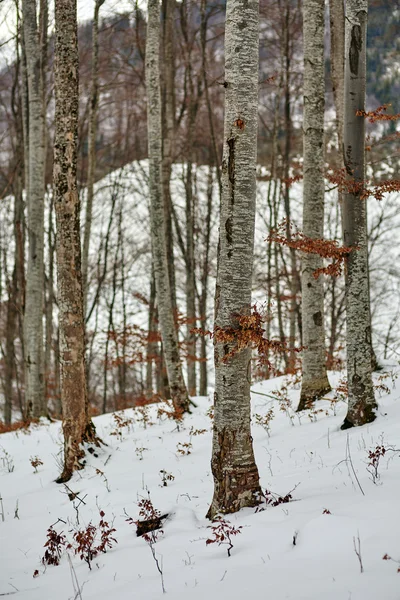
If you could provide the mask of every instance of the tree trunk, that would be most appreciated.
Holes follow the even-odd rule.
[[[98,38],[99,10],[105,0],[95,0],[95,7],[92,28],[92,57],[91,80],[90,103],[88,137],[88,165],[87,188],[87,195],[84,236],[82,254],[82,273],[84,304],[84,315],[87,311],[88,279],[88,262],[92,217],[96,161],[96,143],[97,123],[98,101],[98,55],[99,47]]]
[[[345,70],[344,146],[344,159],[347,183],[354,189],[354,193],[345,192],[343,209],[344,245],[355,249],[348,256],[345,282],[346,288],[347,354],[348,412],[341,429],[367,424],[376,418],[377,405],[374,396],[371,372],[372,349],[368,275],[368,261],[366,215],[366,200],[361,197],[365,183],[365,117],[355,115],[358,110],[365,110],[366,82],[366,60],[367,0],[347,0],[346,11]]]
[[[42,57],[37,20],[35,0],[23,0],[22,5],[28,86],[29,135],[28,166],[29,179],[27,188],[28,228],[28,259],[26,283],[26,296],[24,326],[25,368],[26,412],[28,416],[38,417],[46,413],[44,398],[43,327],[44,251],[44,203],[45,181],[45,118],[43,70],[41,65]]]
[[[148,101],[149,179],[151,234],[154,272],[155,276],[160,324],[171,395],[174,406],[178,414],[188,411],[190,404],[183,376],[179,353],[178,334],[175,323],[168,268],[167,248],[165,228],[165,217],[163,197],[162,174],[161,107],[159,59],[159,29],[160,13],[158,0],[149,0],[148,7],[148,23],[146,49],[146,82]]]
[[[211,162],[215,167],[218,184],[220,200],[222,196],[222,187],[221,172],[219,164],[219,159],[213,117],[213,112],[209,92],[209,85],[207,75],[207,70],[208,66],[207,61],[207,52],[206,48],[207,40],[207,33],[208,17],[206,7],[207,9],[207,0],[201,0],[201,5],[200,9],[201,17],[200,35],[201,41],[202,65],[202,71],[205,101],[207,108],[209,125],[210,129],[211,145],[213,154]]]
[[[198,81],[197,96],[195,94],[192,67],[191,42],[189,35],[190,14],[188,9],[187,0],[183,0],[181,7],[181,24],[185,45],[186,75],[189,96],[188,105],[187,132],[187,165],[185,182],[186,202],[186,209],[185,213],[186,219],[186,258],[185,262],[186,270],[186,306],[187,330],[186,334],[187,352],[187,371],[188,391],[190,396],[196,396],[196,337],[192,331],[196,326],[196,288],[194,222],[193,165],[193,157],[196,120],[201,92],[201,86]]]
[[[286,237],[290,241],[292,236],[290,224],[291,220],[290,193],[290,157],[292,142],[291,96],[291,58],[290,35],[290,1],[286,0],[284,27],[284,117],[285,143],[283,160],[284,164],[284,205],[286,220]],[[289,324],[289,357],[287,369],[290,373],[294,372],[296,365],[296,355],[295,351],[296,335],[297,294],[300,288],[299,276],[297,268],[296,252],[294,248],[289,248],[290,258],[290,270],[289,275],[290,297]]]
[[[330,22],[330,54],[331,72],[332,88],[334,100],[336,116],[336,127],[338,139],[338,144],[340,156],[342,156],[343,142],[344,112],[344,55],[345,33],[345,25],[344,4],[343,0],[329,0]]]
[[[207,331],[207,309],[208,287],[210,263],[209,257],[210,253],[211,225],[213,202],[213,167],[210,166],[208,173],[207,198],[207,209],[205,225],[204,240],[204,258],[202,267],[201,284],[201,292],[199,302],[199,309],[201,329]],[[199,392],[200,396],[206,396],[208,392],[207,340],[206,335],[200,335],[200,383]],[[219,171],[219,167],[216,166],[216,171]]]
[[[152,271],[150,282],[150,289],[148,321],[148,334],[146,352],[146,396],[150,399],[153,395],[153,364],[156,354],[156,349],[157,345],[155,341],[157,326],[155,316],[155,312],[156,290],[155,285],[154,274]]]
[[[162,66],[163,70],[162,119],[162,176],[163,198],[165,215],[164,222],[166,241],[168,269],[171,299],[175,318],[177,317],[176,284],[175,277],[175,265],[172,220],[172,200],[170,187],[171,181],[173,159],[173,149],[175,137],[175,81],[174,46],[174,18],[175,0],[162,0],[163,40],[162,52],[163,58]]]
[[[250,315],[255,221],[257,141],[258,101],[259,0],[228,0],[226,11],[225,46],[225,101],[224,146],[222,169],[223,194],[221,205],[218,256],[217,280],[215,296],[215,331],[229,328],[238,329],[238,315]],[[251,348],[247,347],[224,360],[225,355],[235,349],[236,342],[217,341],[215,343],[215,390],[214,401],[215,411],[211,467],[214,478],[214,494],[207,516],[212,519],[219,513],[232,513],[245,506],[255,506],[259,501],[260,488],[258,471],[254,457],[250,421],[250,396]]]
[[[48,232],[47,236],[48,242],[48,275],[45,288],[47,287],[47,296],[45,299],[45,307],[46,339],[44,363],[45,367],[45,396],[47,403],[50,396],[51,390],[50,384],[52,373],[52,364],[53,334],[54,329],[53,324],[54,287],[54,265],[55,243],[53,225],[54,199],[51,196],[49,203],[48,224]],[[55,406],[56,413],[56,415],[59,407]]]
[[[304,0],[303,9],[304,54],[304,102],[303,125],[303,233],[308,237],[314,239],[322,239],[324,226],[324,118],[325,96],[324,61],[324,0]],[[325,355],[324,298],[324,283],[321,275],[316,279],[313,272],[323,266],[323,259],[317,254],[303,253],[301,277],[302,299],[303,350],[302,357],[302,382],[300,400],[298,410],[302,410],[310,406],[313,401],[321,397],[331,389],[327,377]]]
[[[85,345],[80,240],[79,203],[76,177],[77,159],[78,103],[78,82],[79,72],[77,34],[76,0],[55,0],[55,130],[54,153],[54,195],[57,229],[57,269],[60,347],[61,377],[61,395],[63,415],[64,450],[64,466],[62,474],[57,481],[62,482],[69,480],[75,470],[83,467],[81,460],[84,455],[82,442],[96,441],[94,424],[89,419],[85,364]]]

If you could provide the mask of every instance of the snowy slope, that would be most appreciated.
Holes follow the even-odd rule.
[[[149,492],[155,508],[170,515],[164,525],[164,534],[154,547],[162,562],[167,597],[175,599],[237,599],[245,597],[302,600],[400,600],[400,575],[397,562],[381,560],[386,553],[400,561],[398,501],[400,486],[400,453],[388,451],[379,463],[380,478],[375,485],[367,471],[368,451],[380,444],[400,448],[400,391],[395,379],[390,377],[383,382],[391,389],[380,397],[379,419],[370,426],[341,433],[339,429],[346,407],[340,401],[334,412],[327,401],[320,404],[329,412],[289,419],[271,396],[283,383],[283,378],[253,385],[253,412],[262,415],[274,407],[270,436],[259,424],[253,426],[256,457],[263,487],[283,496],[295,487],[292,502],[258,511],[249,508],[227,518],[235,525],[244,527],[235,538],[231,558],[227,556],[226,546],[205,545],[210,533],[205,516],[212,492],[212,478],[210,472],[211,420],[206,413],[212,403],[206,398],[197,398],[198,406],[177,432],[174,423],[165,417],[157,418],[154,405],[147,411],[151,422],[144,429],[141,411],[128,410],[120,414],[134,419],[134,423],[122,429],[122,437],[110,435],[115,428],[114,417],[109,414],[95,419],[97,430],[107,444],[96,457],[89,455],[86,469],[75,475],[69,486],[86,503],[70,502],[64,487],[55,483],[61,440],[59,423],[43,424],[33,429],[30,434],[11,433],[0,436],[0,492],[4,509],[4,522],[0,519],[0,596],[10,595],[21,600],[64,600],[81,597],[74,592],[73,573],[67,556],[63,555],[60,565],[45,568],[40,564],[47,528],[59,519],[66,521],[54,526],[71,540],[73,529],[99,520],[98,507],[104,510],[109,522],[113,521],[118,545],[93,560],[92,570],[75,556],[71,560],[83,600],[131,600],[137,598],[157,599],[163,596],[160,577],[148,546],[144,540],[135,536],[135,528],[125,521],[128,515],[136,519],[138,515],[137,501]],[[362,574],[352,541],[359,536],[364,570]],[[190,455],[177,455],[178,442],[194,444]],[[161,485],[160,469],[176,477],[166,487]],[[38,456],[44,463],[35,474],[30,462],[30,456]],[[290,387],[289,396],[295,406],[300,390]],[[206,433],[190,436],[190,428],[207,429]],[[346,457],[347,438],[354,471]],[[340,375],[331,373],[331,382],[337,384]],[[17,502],[19,519],[13,518]],[[37,568],[40,576],[32,578]],[[96,467],[105,474],[96,474]]]

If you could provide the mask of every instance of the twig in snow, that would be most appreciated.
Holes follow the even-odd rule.
[[[152,553],[152,555],[161,579],[162,590],[164,594],[166,593],[166,589],[165,589],[163,572],[162,563],[162,557],[161,555],[161,560],[158,559],[155,551],[153,542],[148,542],[150,548]]]
[[[73,586],[74,592],[74,600],[82,600],[82,592],[83,586],[84,584],[80,587],[77,577],[71,558],[69,554],[68,553],[68,558]]]
[[[359,561],[360,567],[360,572],[363,573],[364,571],[362,560],[361,551],[361,544],[360,540],[359,531],[357,537],[353,537],[353,542],[354,550],[356,554]]]
[[[352,471],[355,479],[362,494],[365,496],[365,494],[357,475],[354,467],[351,455],[349,441],[349,435],[347,435],[346,450],[346,457],[335,466],[332,472],[341,464],[344,463],[346,464],[348,470],[349,476],[354,486],[354,483],[351,476],[350,471],[349,464],[350,466]]]
[[[347,435],[346,451],[347,457],[351,466],[353,473],[358,485],[360,490],[365,497],[365,494],[359,480],[355,471],[351,456],[349,441],[349,435]]]

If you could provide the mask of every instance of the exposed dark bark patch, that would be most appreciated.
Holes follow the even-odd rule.
[[[225,221],[226,239],[227,243],[230,247],[232,244],[233,239],[232,237],[232,233],[233,229],[232,224],[232,217],[230,217]],[[228,254],[232,252],[230,251],[228,251]]]
[[[319,311],[313,314],[313,320],[315,325],[318,326],[322,326],[323,322],[322,317],[322,313]]]
[[[225,428],[217,433],[219,449],[219,453],[213,455],[212,466],[215,484],[214,496],[213,501],[207,513],[207,518],[212,519],[218,513],[226,514],[236,512],[244,507],[252,507],[260,504],[261,498],[261,490],[259,484],[259,477],[258,470],[253,460],[249,465],[235,460],[235,448],[237,444],[237,431]],[[247,443],[251,446],[252,442],[250,435]]]
[[[349,53],[349,58],[350,70],[352,74],[356,76],[358,75],[359,61],[359,55],[362,48],[362,33],[360,25],[354,25],[351,32],[351,37]]]
[[[231,204],[234,204],[235,180],[235,147],[236,139],[232,137],[227,140],[229,150],[228,161],[228,175],[229,181],[231,185],[231,189],[230,198]]]

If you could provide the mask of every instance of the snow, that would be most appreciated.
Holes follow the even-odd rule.
[[[391,389],[380,393],[378,418],[372,425],[343,432],[339,430],[346,408],[342,401],[333,409],[327,400],[317,405],[324,410],[313,415],[282,412],[273,396],[286,380],[281,378],[255,384],[252,389],[253,413],[263,415],[273,406],[274,412],[270,435],[253,419],[253,436],[262,487],[282,496],[292,490],[293,501],[275,507],[263,505],[264,510],[246,509],[226,517],[235,527],[242,526],[241,533],[234,537],[232,555],[228,558],[226,546],[204,543],[210,534],[205,516],[212,494],[213,484],[210,469],[211,437],[210,398],[196,398],[198,406],[177,430],[173,421],[156,415],[159,405],[144,409],[150,421],[144,428],[142,409],[130,409],[118,414],[134,421],[117,436],[110,434],[116,428],[113,414],[107,414],[94,419],[98,433],[106,443],[96,456],[87,453],[87,467],[74,475],[68,486],[86,503],[70,502],[64,486],[53,482],[59,473],[59,456],[62,440],[59,422],[32,426],[29,433],[16,432],[0,435],[0,493],[4,509],[4,522],[0,519],[0,594],[31,600],[80,598],[74,591],[72,576],[76,576],[84,600],[96,600],[144,598],[155,599],[163,597],[160,578],[148,544],[135,536],[135,527],[126,522],[127,516],[138,518],[137,502],[149,492],[154,506],[169,516],[164,523],[164,533],[153,547],[161,560],[167,597],[179,600],[228,598],[234,600],[248,596],[263,598],[302,600],[399,600],[399,577],[397,562],[381,560],[386,553],[400,561],[398,503],[400,487],[400,452],[388,451],[380,461],[378,482],[374,484],[368,471],[368,451],[383,443],[385,447],[400,448],[400,395],[395,373],[387,366],[388,377],[382,382]],[[99,507],[105,511],[105,517],[116,529],[117,546],[94,559],[91,572],[86,564],[71,554],[73,570],[66,554],[59,565],[44,567],[40,561],[48,527],[61,519],[54,527],[72,539],[72,531],[99,520]],[[191,455],[177,455],[178,442],[193,444]],[[299,384],[289,386],[289,397],[294,407],[299,398]],[[353,542],[359,535],[364,573],[360,569]],[[169,472],[176,478],[162,487],[160,470]],[[43,461],[36,474],[30,463],[34,455]],[[331,384],[337,386],[341,373],[330,373]],[[207,429],[206,433],[191,435],[190,430]],[[19,520],[13,516],[18,501]],[[36,568],[40,576],[32,578]],[[95,474],[98,468],[104,475]]]

